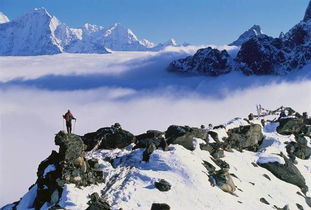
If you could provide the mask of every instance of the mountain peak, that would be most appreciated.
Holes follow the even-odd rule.
[[[263,34],[263,33],[260,26],[258,25],[253,25],[252,27],[239,36],[239,38],[235,41],[228,45],[231,46],[240,46],[246,41],[252,38]]]
[[[52,17],[48,11],[43,7],[39,7],[41,8],[34,8],[32,12],[33,13],[44,15],[46,15]]]
[[[305,15],[303,21],[307,21],[311,20],[311,1],[310,1],[305,13]]]
[[[175,39],[172,38],[170,39],[166,42],[165,41],[164,45],[171,46],[177,46],[177,43]]]
[[[0,24],[4,23],[9,22],[9,19],[8,18],[4,13],[0,12]]]

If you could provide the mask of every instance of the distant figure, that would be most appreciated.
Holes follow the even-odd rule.
[[[73,120],[77,120],[76,119],[72,114],[69,109],[66,114],[65,112],[65,115],[63,115],[64,120],[65,118],[66,124],[67,132],[69,135],[72,131],[72,125],[71,121]]]

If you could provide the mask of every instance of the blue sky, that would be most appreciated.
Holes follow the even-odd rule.
[[[71,27],[78,27],[82,25],[86,22],[99,25],[108,26],[118,22],[127,27],[131,28],[139,38],[145,38],[156,43],[165,41],[170,38],[175,38],[179,43],[188,42],[194,44],[225,44],[229,43],[235,39],[244,31],[254,24],[258,24],[262,26],[264,32],[269,35],[278,36],[281,31],[285,32],[302,19],[309,0],[177,0],[67,0],[0,0],[0,11],[4,12],[10,19],[12,19],[36,7],[44,7],[52,14]]]

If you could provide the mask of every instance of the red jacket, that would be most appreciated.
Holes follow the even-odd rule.
[[[64,116],[63,114],[63,118],[67,121],[65,122],[69,122],[73,119],[77,119],[74,117],[73,116],[71,112],[67,112]]]

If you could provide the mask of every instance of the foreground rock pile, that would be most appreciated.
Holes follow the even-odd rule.
[[[238,197],[238,193],[243,191],[239,186],[240,181],[239,177],[232,173],[233,169],[227,156],[232,153],[252,153],[259,156],[258,160],[252,163],[253,167],[260,168],[264,171],[269,172],[273,175],[262,174],[263,178],[271,181],[271,176],[275,176],[278,180],[297,186],[300,191],[296,194],[305,198],[305,204],[311,208],[311,199],[306,178],[301,172],[297,160],[309,161],[311,154],[311,120],[306,113],[301,114],[288,107],[282,107],[276,110],[266,112],[259,116],[250,113],[247,119],[237,118],[224,125],[214,126],[210,124],[207,128],[203,125],[199,128],[186,126],[172,125],[164,132],[151,130],[136,136],[125,130],[117,123],[109,127],[101,128],[97,131],[80,136],[73,134],[67,134],[62,131],[55,135],[55,144],[59,146],[59,152],[53,151],[51,155],[38,166],[37,181],[29,190],[34,191],[35,199],[28,207],[38,209],[59,209],[64,201],[62,196],[68,184],[73,185],[77,188],[83,188],[91,186],[103,186],[101,191],[94,191],[88,195],[87,209],[114,209],[115,203],[107,201],[116,194],[112,194],[112,188],[119,186],[121,193],[133,175],[139,173],[132,168],[139,169],[145,167],[152,172],[154,166],[158,170],[169,171],[172,166],[168,166],[165,162],[157,161],[158,155],[157,150],[164,154],[172,153],[170,145],[178,145],[184,150],[195,154],[198,149],[209,156],[208,161],[203,159],[201,164],[205,170],[199,172],[205,174],[208,178],[207,184],[231,195]],[[264,156],[269,144],[269,139],[266,135],[271,126],[276,126],[276,133],[272,134],[278,137],[288,136],[294,140],[285,143],[284,149],[269,156]],[[157,193],[169,193],[178,186],[171,180],[163,177],[149,181],[153,184],[145,188],[152,189],[157,189]],[[171,209],[169,201],[163,200],[159,203],[154,201],[148,208],[155,209]],[[12,209],[20,207],[24,203],[23,198],[19,202],[9,205],[3,209]],[[266,197],[260,197],[260,202],[266,205],[270,205]],[[128,150],[128,155],[118,156],[122,150]],[[149,178],[142,175],[136,176],[143,180],[149,180]],[[282,209],[283,206],[275,206],[274,208]],[[140,154],[137,161],[135,154]],[[266,118],[265,115],[274,117]],[[110,175],[111,170],[116,170]],[[302,206],[298,202],[296,206]],[[108,166],[112,168],[107,171]]]

